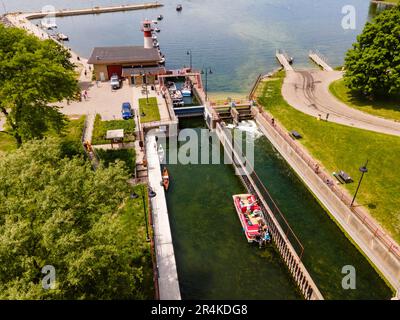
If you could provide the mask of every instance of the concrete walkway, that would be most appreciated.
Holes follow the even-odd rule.
[[[256,122],[263,133],[313,193],[330,213],[336,221],[380,271],[397,292],[400,288],[400,257],[394,253],[394,248],[388,251],[387,240],[391,241],[393,245],[398,247],[398,244],[386,234],[376,225],[377,229],[367,225],[364,221],[373,221],[366,213],[363,218],[357,215],[335,194],[331,188],[315,171],[300,155],[299,150],[302,150],[302,154],[307,154],[307,158],[312,159],[302,147],[295,142],[296,148],[292,147],[283,137],[287,137],[286,130],[280,130],[280,124],[276,121],[272,124],[270,115],[266,117],[261,114],[257,111],[254,111]]]
[[[162,178],[159,157],[157,150],[157,144],[154,136],[148,135],[146,138],[146,145],[148,165],[148,174],[149,184],[152,189],[157,195],[151,201],[154,229],[155,248],[156,254],[159,280],[158,278],[159,287],[160,300],[181,300],[177,271],[169,219],[167,206],[164,189],[161,184]]]
[[[393,135],[400,136],[400,123],[375,116],[365,113],[350,107],[336,99],[329,91],[329,86],[332,82],[341,78],[343,74],[341,71],[332,71],[307,70],[303,71],[287,71],[282,90],[282,94],[285,100],[292,106],[300,111],[315,117],[320,117],[325,120],[329,113],[329,121],[357,128],[388,134]]]
[[[88,114],[86,120],[86,124],[85,131],[83,136],[83,140],[91,143],[92,142],[92,138],[94,126],[95,118],[95,114]]]

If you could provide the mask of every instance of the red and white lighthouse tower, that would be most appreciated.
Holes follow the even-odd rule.
[[[148,20],[146,20],[142,22],[142,30],[144,33],[144,48],[147,49],[152,49],[153,47],[152,30],[153,32],[152,26],[152,22]]]

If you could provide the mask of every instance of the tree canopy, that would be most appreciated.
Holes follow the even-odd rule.
[[[59,112],[57,107],[48,105],[62,100],[74,98],[78,88],[74,66],[70,61],[70,53],[63,47],[51,40],[41,40],[34,36],[26,33],[26,31],[15,28],[10,28],[0,25],[0,112],[5,116],[7,121],[8,133],[15,137],[19,146],[25,140],[42,137],[47,130],[52,129],[60,131],[65,123],[65,117]]]
[[[400,93],[400,5],[383,11],[371,22],[367,23],[362,33],[358,36],[357,41],[348,52],[345,59],[345,81],[347,86],[353,91],[372,98],[385,96],[389,95],[397,97]]]
[[[0,262],[0,299],[137,299],[146,298],[145,293],[144,265],[149,261],[149,244],[144,241],[143,211],[130,205],[130,210],[125,209],[127,202],[137,201],[129,198],[130,191],[127,182],[126,170],[120,162],[106,168],[102,167],[93,172],[89,162],[81,158],[64,158],[59,140],[53,137],[43,140],[31,140],[15,151],[0,157]],[[41,271],[45,265],[55,266],[56,274],[56,287],[52,290],[44,290],[42,286],[44,275]]]

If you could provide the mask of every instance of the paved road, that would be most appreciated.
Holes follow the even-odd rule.
[[[334,122],[345,125],[362,129],[393,135],[400,136],[400,122],[385,119],[365,113],[350,107],[336,99],[329,91],[329,87],[330,83],[342,77],[342,72],[338,71],[300,70],[302,71],[288,71],[282,88],[282,95],[289,104],[295,108],[307,114],[317,117],[321,116],[322,119],[326,119],[327,114],[329,114],[328,120]]]

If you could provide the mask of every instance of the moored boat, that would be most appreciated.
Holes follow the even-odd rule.
[[[238,195],[233,195],[233,199],[234,203],[238,216],[243,228],[246,238],[249,243],[255,242],[259,243],[260,247],[271,241],[271,237],[268,228],[262,211],[260,207],[257,203],[256,196],[249,194],[240,194]]]
[[[190,81],[185,81],[184,85],[183,85],[181,90],[183,97],[191,97],[192,95],[192,86]]]
[[[168,191],[170,183],[170,178],[168,170],[166,167],[164,167],[162,173],[162,183],[164,187],[165,191]]]
[[[166,60],[165,56],[162,56],[160,61],[159,62],[160,65],[165,65]]]
[[[66,35],[62,33],[57,33],[57,39],[61,41],[68,41],[69,39],[70,38]]]
[[[178,4],[176,8],[176,11],[182,11],[182,7],[183,8],[181,4]]]

